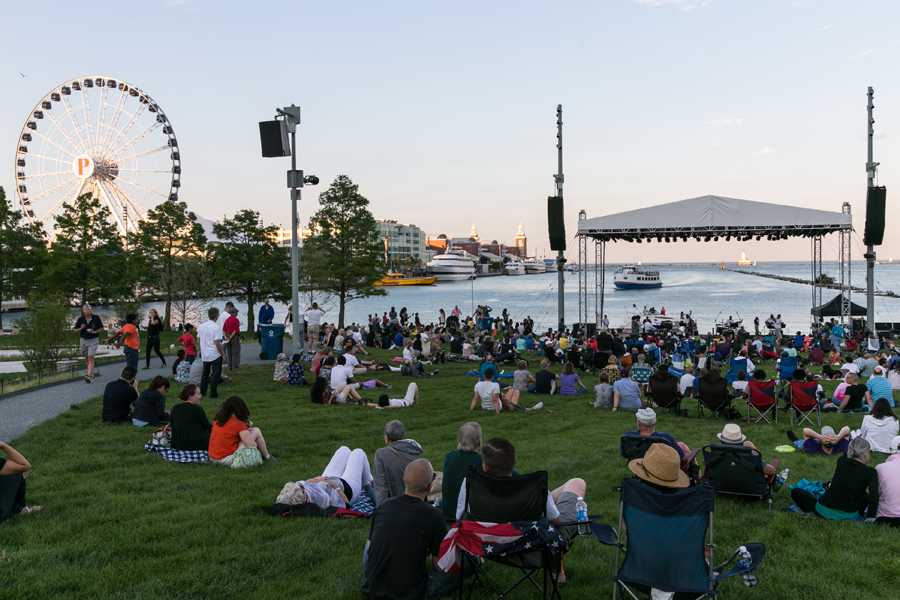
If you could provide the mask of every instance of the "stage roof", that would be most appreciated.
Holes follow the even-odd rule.
[[[605,241],[632,241],[649,238],[683,238],[696,237],[703,239],[719,236],[749,237],[758,236],[773,239],[793,237],[810,237],[852,228],[851,215],[840,212],[826,211],[711,195],[707,195],[610,215],[579,220],[578,235]]]
[[[841,317],[841,312],[842,296],[839,294],[831,300],[820,306],[811,308],[811,314],[817,317]],[[850,316],[864,316],[868,313],[866,308],[850,301]]]

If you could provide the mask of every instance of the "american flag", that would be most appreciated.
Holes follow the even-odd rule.
[[[437,565],[444,572],[457,572],[460,564],[459,552],[463,551],[474,557],[513,556],[521,553],[548,547],[553,553],[562,554],[568,550],[568,544],[565,538],[556,527],[545,520],[530,522],[506,523],[494,523],[463,520],[450,529],[441,543]]]

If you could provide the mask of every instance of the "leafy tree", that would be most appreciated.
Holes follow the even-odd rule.
[[[196,323],[201,317],[201,313],[208,303],[207,299],[215,295],[217,291],[214,287],[213,276],[209,262],[203,257],[178,257],[173,266],[174,288],[179,291],[172,300],[172,317],[175,323],[182,324],[192,322]]]
[[[307,272],[311,286],[316,289],[334,294],[338,300],[339,306],[338,325],[343,328],[346,304],[354,299],[377,295],[384,295],[386,291],[373,285],[384,273],[383,246],[378,234],[375,220],[368,208],[369,201],[359,193],[358,186],[345,175],[339,175],[330,186],[319,198],[320,208],[311,218],[309,228],[313,233],[304,243],[303,263],[302,268]]]
[[[56,362],[62,357],[67,341],[72,339],[68,305],[65,299],[43,296],[39,297],[33,296],[28,300],[29,312],[18,323],[23,356],[28,367],[39,374],[44,374],[54,370]]]
[[[145,265],[140,278],[142,285],[162,293],[165,300],[164,321],[166,327],[170,327],[173,301],[191,296],[197,288],[197,284],[177,274],[178,263],[184,259],[196,258],[204,252],[206,244],[206,236],[194,213],[187,210],[186,203],[167,200],[148,212],[140,224],[135,246],[135,251],[139,253]]]
[[[227,294],[235,294],[239,300],[248,303],[247,319],[248,331],[255,330],[254,304],[266,298],[284,300],[289,297],[290,265],[288,249],[279,245],[277,237],[279,226],[262,224],[258,211],[243,209],[231,218],[226,218],[214,224],[213,230],[220,243],[210,243],[210,254],[215,280],[220,292]]]
[[[0,328],[2,328],[2,307],[4,299],[25,298],[34,290],[36,280],[46,260],[47,252],[45,234],[42,224],[32,224],[23,220],[21,211],[14,211],[6,198],[4,190],[0,186]]]
[[[68,298],[76,297],[79,303],[116,300],[134,297],[135,283],[131,275],[133,268],[123,247],[116,227],[110,217],[110,211],[89,193],[78,196],[74,202],[65,204],[63,212],[57,215],[49,259],[43,282],[46,288]]]

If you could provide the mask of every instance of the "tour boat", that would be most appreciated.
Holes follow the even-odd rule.
[[[417,286],[434,285],[437,280],[436,276],[408,276],[402,273],[390,272],[375,282],[374,286]]]
[[[469,280],[475,276],[476,264],[476,259],[470,255],[464,252],[460,252],[448,251],[447,253],[436,255],[427,265],[431,274],[435,276],[438,282]]]
[[[526,268],[525,264],[521,259],[517,258],[511,258],[504,264],[504,270],[506,275],[526,275]]]
[[[557,258],[544,258],[542,260],[546,271],[556,271],[557,267]]]
[[[741,257],[737,260],[736,264],[741,267],[746,267],[753,266],[754,262],[750,259],[748,259],[745,252],[741,252]]]
[[[547,269],[544,262],[536,258],[529,258],[524,261],[524,265],[526,270],[526,273],[531,274],[545,273]]]
[[[659,271],[646,271],[635,265],[625,265],[616,270],[614,274],[614,284],[617,289],[649,289],[660,288],[662,284]]]

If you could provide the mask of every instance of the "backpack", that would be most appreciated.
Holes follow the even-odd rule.
[[[186,384],[190,382],[191,363],[183,359],[179,364],[176,370],[175,377],[176,382]]]

